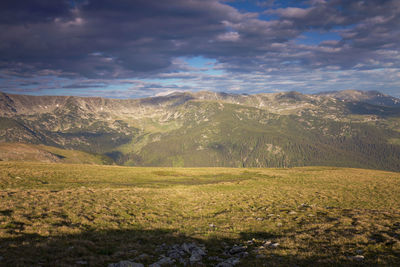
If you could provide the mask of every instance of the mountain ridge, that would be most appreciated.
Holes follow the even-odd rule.
[[[354,93],[357,99],[341,99],[337,93],[311,95],[303,94],[294,91],[282,93],[266,93],[253,95],[233,94],[202,91],[194,93],[178,92],[164,96],[134,99],[115,99],[95,97],[55,96],[28,96],[0,93],[0,142],[19,142],[52,146],[64,149],[79,150],[111,157],[118,164],[136,166],[216,166],[239,167],[283,167],[313,165],[323,165],[400,170],[400,109],[395,102],[399,99],[376,92]],[[381,101],[374,104],[370,103],[373,96],[386,97],[386,104],[393,100],[393,105],[380,105]],[[349,95],[345,91],[342,95]]]
[[[66,103],[75,101],[78,104],[92,103],[92,108],[98,106],[107,106],[113,103],[116,103],[123,106],[132,105],[160,104],[177,99],[184,102],[176,102],[175,104],[181,104],[186,101],[198,99],[199,100],[210,100],[225,101],[229,103],[240,104],[248,104],[250,98],[254,101],[258,100],[259,107],[263,104],[262,100],[267,100],[271,101],[284,99],[303,100],[311,100],[320,99],[321,96],[327,99],[331,98],[344,101],[353,102],[361,102],[379,106],[400,107],[400,99],[375,91],[343,90],[345,91],[335,91],[323,92],[315,94],[304,94],[294,91],[274,93],[244,94],[236,94],[220,92],[203,91],[195,92],[176,92],[163,96],[157,96],[142,98],[119,99],[102,97],[59,96],[37,96],[14,94],[9,94],[0,92],[0,112],[5,112],[7,108],[14,112],[20,112],[25,110],[16,110],[17,107],[23,108],[27,106],[31,107],[37,105],[38,109],[29,109],[29,111],[36,112],[44,112],[52,111],[57,107]],[[15,100],[18,102],[12,105]]]

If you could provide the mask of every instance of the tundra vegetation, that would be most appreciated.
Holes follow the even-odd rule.
[[[331,167],[262,168],[181,168],[109,166],[78,164],[1,161],[0,166],[0,266],[104,266],[122,261],[129,261],[149,265],[169,257],[171,248],[194,246],[198,245],[205,254],[191,264],[213,266],[229,261],[237,266],[296,266],[379,265],[400,266],[400,174],[386,171]],[[179,266],[183,264],[177,260],[173,263]]]

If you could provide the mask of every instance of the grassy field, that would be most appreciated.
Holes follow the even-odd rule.
[[[202,261],[207,267],[218,264],[214,257],[226,258],[224,251],[235,244],[247,246],[248,256],[240,259],[238,266],[306,266],[313,264],[319,266],[356,265],[400,265],[400,173],[358,169],[323,167],[311,167],[284,169],[200,168],[137,168],[110,166],[15,162],[0,162],[0,266],[101,266],[129,259],[148,265],[159,260],[166,247],[187,242],[202,244],[206,247],[207,255]],[[269,241],[278,245],[274,247],[265,245]]]

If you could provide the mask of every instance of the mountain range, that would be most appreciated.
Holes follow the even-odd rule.
[[[361,91],[348,90],[308,95],[296,92],[266,93],[253,95],[220,93],[204,91],[194,93],[178,92],[163,96],[135,99],[115,99],[95,97],[57,96],[31,96],[0,93],[0,145],[0,160],[16,160],[12,150],[36,154],[30,160],[60,161],[70,151],[77,151],[83,155],[91,155],[95,164],[117,164],[131,166],[170,166],[193,167],[205,166],[246,167],[285,167],[315,165],[355,167],[400,171],[400,99],[374,91]],[[26,161],[30,158],[18,156]]]

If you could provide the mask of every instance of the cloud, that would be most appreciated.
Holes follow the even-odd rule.
[[[58,17],[62,17],[66,18],[70,16],[71,10],[71,1],[65,0],[29,0],[7,1],[0,1],[0,23],[3,24],[16,25],[14,24],[27,25],[33,23],[51,23],[51,21]]]
[[[105,86],[104,84],[88,83],[72,83],[74,84],[70,84],[62,86],[62,88],[71,89],[76,89],[93,88],[104,88]]]
[[[302,19],[308,17],[310,13],[311,13],[313,9],[309,8],[303,9],[305,8],[290,7],[286,7],[288,8],[283,8],[275,10],[273,13],[279,14],[281,17],[291,19]]]
[[[217,36],[217,40],[222,41],[226,41],[235,42],[239,40],[240,38],[240,34],[236,32],[226,32],[228,33],[224,33]]]
[[[121,80],[157,78],[161,80],[179,79],[187,90],[207,89],[218,90],[230,90],[234,88],[260,88],[264,85],[265,90],[274,89],[272,84],[283,89],[296,84],[300,87],[291,90],[306,90],[319,87],[315,83],[311,85],[305,79],[312,73],[322,75],[336,71],[348,71],[354,75],[353,83],[360,82],[356,79],[366,79],[372,87],[374,82],[364,71],[386,69],[393,71],[400,69],[400,33],[398,29],[400,22],[400,6],[397,0],[350,1],[346,0],[316,1],[270,1],[262,3],[258,12],[247,12],[234,8],[229,1],[205,0],[124,1],[88,0],[83,1],[45,0],[15,1],[5,0],[0,3],[0,67],[1,80],[16,77],[36,80],[40,77],[51,77],[69,80],[61,84],[62,88],[88,89],[103,86],[119,85]],[[240,77],[243,81],[228,79],[233,85],[223,82],[218,75],[208,75],[186,63],[183,58],[200,57],[217,60],[213,70],[221,70],[228,76]],[[311,30],[322,33],[334,33],[340,36],[339,40],[324,39],[315,44],[305,45],[297,42],[299,36]],[[166,90],[164,82],[143,87],[150,92]],[[83,79],[104,81],[104,83],[80,83]],[[389,71],[387,75],[379,74],[380,80],[390,81]],[[274,80],[256,79],[254,75],[269,77]],[[397,83],[387,82],[394,87]],[[219,87],[210,83],[215,81]],[[29,85],[22,85],[21,90]],[[286,77],[287,82],[281,81]]]

